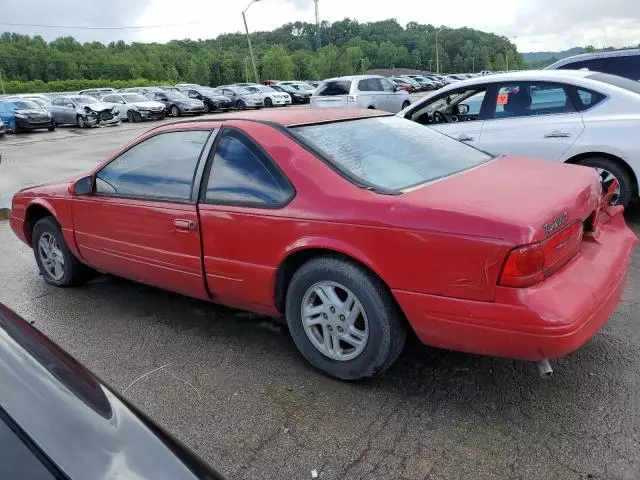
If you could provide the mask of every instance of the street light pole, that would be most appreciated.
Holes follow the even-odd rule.
[[[252,0],[242,13],[242,16],[245,28],[248,43],[249,51],[252,63],[255,79],[256,83],[259,83],[259,79],[253,50],[250,36],[246,19],[246,12],[251,6],[251,5],[260,0]]]
[[[438,37],[440,33],[444,28],[443,26],[441,29],[436,32],[436,68],[437,72],[435,73],[440,74],[439,52]]]

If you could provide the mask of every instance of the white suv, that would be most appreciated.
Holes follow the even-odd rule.
[[[373,75],[363,75],[359,76],[348,76],[325,80],[320,84],[311,98],[311,108],[347,108],[374,109],[397,113],[411,104],[411,99],[407,91],[399,90],[385,77]]]

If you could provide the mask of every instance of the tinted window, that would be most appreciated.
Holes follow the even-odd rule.
[[[0,450],[0,479],[6,479],[52,480],[56,478],[41,462],[39,459],[4,421],[0,418],[0,444],[2,447]]]
[[[403,189],[462,171],[489,160],[490,156],[429,128],[425,128],[417,123],[396,117],[381,117],[301,127],[297,127],[292,130],[314,146],[342,170],[347,171],[349,175],[381,188],[396,190]]]
[[[581,88],[576,88],[577,98],[578,103],[577,108],[580,112],[581,111],[585,110],[599,103],[606,98],[606,96],[597,92]]]
[[[125,152],[99,172],[96,179],[96,192],[109,195],[117,195],[135,197],[144,197],[185,201],[190,198],[193,180],[199,157],[210,132],[198,130],[166,133],[149,138]]]
[[[602,58],[602,72],[620,76],[635,80],[640,80],[640,55],[629,55],[625,56]]]
[[[383,91],[382,85],[377,78],[371,78],[369,79],[360,80],[358,84],[358,90],[363,91]]]
[[[387,79],[379,79],[379,80],[381,83],[384,90],[384,91],[389,92],[394,92],[394,87],[392,83]]]
[[[351,85],[351,80],[337,80],[335,81],[328,81],[321,84],[318,88],[315,95],[320,96],[348,95],[350,93]]]
[[[528,116],[566,113],[575,111],[572,103],[563,87],[558,85],[542,83],[521,82],[517,83],[499,85],[494,118],[510,118]]]
[[[213,203],[234,204],[245,204],[256,206],[273,207],[286,203],[292,194],[292,189],[281,173],[273,164],[271,160],[244,135],[234,130],[227,130],[218,146],[213,162],[207,188],[205,201]]]
[[[632,92],[640,94],[640,82],[617,76],[603,73],[595,73],[588,76],[587,78],[594,80],[600,81],[604,83],[628,90]]]

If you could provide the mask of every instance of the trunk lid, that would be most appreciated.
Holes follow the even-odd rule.
[[[577,221],[584,222],[598,209],[603,190],[594,169],[580,166],[561,164],[505,156],[452,176],[414,189],[400,196],[399,201],[408,208],[403,212],[420,211],[414,207],[423,207],[429,210],[428,228],[466,235],[499,238],[514,246],[524,245],[545,240],[565,227]],[[416,218],[410,223],[418,223]]]

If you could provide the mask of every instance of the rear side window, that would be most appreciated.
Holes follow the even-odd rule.
[[[509,118],[567,113],[576,111],[563,86],[555,84],[532,82],[517,82],[499,85],[497,94],[494,118]]]
[[[358,86],[358,91],[381,91],[383,90],[381,82],[376,78],[371,78],[369,79],[364,79],[359,81]]]
[[[351,85],[351,80],[337,80],[335,81],[329,81],[325,82],[320,85],[315,93],[315,96],[326,96],[347,95],[350,93]]]
[[[95,193],[117,196],[184,201],[189,201],[196,168],[203,148],[211,131],[193,130],[160,134],[141,142],[125,152],[101,170],[96,177]]]
[[[583,111],[596,105],[606,98],[606,96],[600,93],[582,88],[576,88],[577,100],[576,105],[577,111]]]
[[[636,81],[640,80],[640,55],[625,55],[627,56],[607,57],[602,59],[602,72],[605,73],[616,75],[631,79]]]
[[[209,203],[231,205],[240,205],[267,208],[273,208],[281,206],[287,203],[293,195],[293,189],[280,170],[275,166],[270,158],[263,152],[247,137],[236,130],[226,130],[218,145],[212,164],[205,196],[205,202]]]
[[[57,478],[41,461],[35,452],[25,444],[18,434],[4,422],[2,416],[0,416],[0,444],[2,447],[0,450],[0,478],[5,479],[53,480]]]

